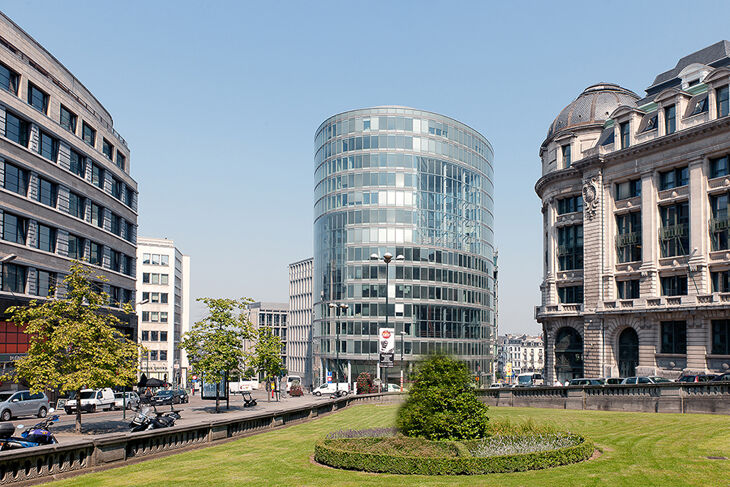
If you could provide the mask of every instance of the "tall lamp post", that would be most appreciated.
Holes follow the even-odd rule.
[[[342,324],[336,321],[335,323],[336,329],[336,369],[335,373],[336,387],[336,395],[340,396],[339,395],[339,353],[340,343],[339,339],[340,325]],[[334,303],[329,303],[328,306],[330,310],[330,314],[334,309],[338,309],[337,310],[336,316],[339,317],[341,312],[346,312],[349,307],[347,304],[341,303],[338,305]]]
[[[402,330],[400,333],[401,343],[401,350],[400,363],[401,367],[400,374],[400,392],[403,393],[404,375],[404,366],[405,368],[404,359],[404,337],[406,334],[406,332]]]
[[[386,265],[386,300],[385,327],[388,328],[389,308],[389,265],[393,258],[392,254],[386,252],[383,256],[382,260]],[[369,258],[373,261],[379,261],[381,260],[378,254],[373,253]],[[385,371],[385,375],[386,393],[388,389],[388,378],[387,367],[384,367]],[[405,260],[403,255],[399,254],[395,259],[396,261],[401,262]]]

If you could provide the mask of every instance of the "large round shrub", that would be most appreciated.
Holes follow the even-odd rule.
[[[483,438],[488,435],[488,427],[487,406],[477,398],[467,366],[463,363],[446,356],[436,355],[429,358],[421,364],[408,398],[398,412],[397,427],[405,436],[418,437],[434,440],[455,440]]]

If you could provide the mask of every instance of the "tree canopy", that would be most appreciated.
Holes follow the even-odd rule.
[[[31,391],[36,392],[52,389],[77,392],[85,388],[96,388],[133,385],[136,381],[138,367],[139,345],[120,331],[122,321],[109,310],[110,299],[107,293],[97,291],[92,280],[105,281],[105,277],[96,275],[92,269],[77,261],[72,261],[69,274],[63,280],[67,291],[64,297],[52,297],[44,301],[33,300],[26,306],[13,306],[6,311],[12,315],[11,320],[17,325],[24,325],[29,339],[28,354],[15,361],[15,372],[3,378],[12,380],[23,379],[29,383]],[[127,313],[133,313],[132,305],[115,303]],[[80,409],[77,414],[76,431],[81,432]]]

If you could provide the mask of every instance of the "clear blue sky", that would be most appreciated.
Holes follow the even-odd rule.
[[[405,105],[449,115],[477,129],[491,141],[496,151],[496,243],[500,252],[500,332],[539,332],[533,316],[541,278],[541,207],[533,188],[539,174],[538,149],[553,118],[589,84],[612,81],[641,94],[658,73],[672,68],[681,57],[729,36],[730,3],[724,2],[629,2],[378,2],[224,2],[182,1],[69,2],[3,1],[1,9],[67,66],[113,115],[116,128],[130,144],[132,172],[140,187],[140,235],[172,238],[191,259],[193,296],[249,296],[262,301],[288,300],[287,264],[312,255],[313,134],[327,116],[349,109],[388,104]]]

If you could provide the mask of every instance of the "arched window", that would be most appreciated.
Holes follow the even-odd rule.
[[[575,329],[568,327],[564,327],[557,331],[555,346],[555,371],[557,380],[563,382],[575,378],[583,377],[583,341],[580,335]]]

